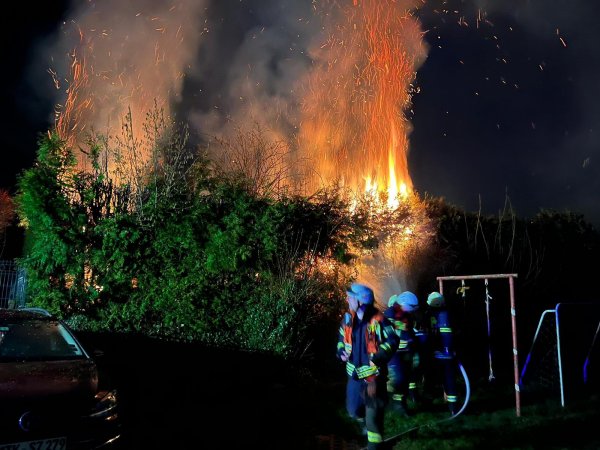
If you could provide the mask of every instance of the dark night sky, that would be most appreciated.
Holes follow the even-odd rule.
[[[409,168],[416,190],[444,197],[451,203],[476,212],[480,196],[484,213],[497,213],[503,206],[507,194],[518,216],[532,216],[541,208],[579,212],[600,228],[600,140],[597,129],[600,118],[600,34],[595,24],[600,16],[600,3],[588,0],[510,0],[481,2],[491,23],[475,27],[476,0],[443,2],[448,12],[426,8],[419,13],[430,49],[427,59],[416,75],[419,92],[414,95],[412,111],[408,114],[414,128],[410,138]],[[52,116],[53,102],[37,88],[41,83],[51,85],[50,76],[44,70],[43,49],[57,32],[68,2],[43,2],[41,7],[21,2],[10,18],[18,28],[2,27],[2,55],[5,62],[2,73],[2,103],[4,112],[1,124],[4,141],[0,177],[0,187],[14,192],[15,175],[33,162],[38,133],[46,131]],[[265,15],[250,13],[251,8],[266,8],[280,2],[244,0],[249,9],[239,8],[240,0],[230,0],[234,10],[219,4],[223,11],[235,11],[237,27],[244,23],[244,12],[248,11],[254,22]],[[468,27],[457,24],[460,14],[470,23]],[[270,15],[269,20],[275,21],[278,15]]]
[[[1,41],[3,62],[1,93],[3,112],[0,124],[3,139],[2,152],[2,159],[0,163],[0,187],[13,192],[17,173],[32,164],[35,153],[38,134],[48,129],[54,105],[38,95],[32,85],[30,70],[31,61],[35,56],[37,46],[54,33],[66,7],[66,2],[43,2],[35,7],[25,2],[17,2],[14,6],[14,11],[10,16],[14,25],[1,28]],[[50,76],[44,72],[43,77]]]
[[[598,133],[600,86],[600,54],[597,45],[600,34],[596,25],[600,8],[597,2],[573,1],[538,1],[500,2],[502,9],[491,8],[489,14],[494,27],[466,28],[449,23],[430,30],[429,41],[440,43],[441,49],[433,44],[426,62],[418,74],[422,93],[414,98],[414,128],[410,161],[411,173],[416,186],[473,210],[477,210],[480,194],[484,211],[495,212],[503,207],[506,192],[518,214],[528,216],[535,214],[540,207],[581,212],[598,227],[600,223],[600,145]]]

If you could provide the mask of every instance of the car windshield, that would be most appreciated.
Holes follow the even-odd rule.
[[[32,361],[74,359],[85,357],[83,350],[66,328],[57,320],[46,320],[28,319],[28,320],[0,321],[0,361]]]

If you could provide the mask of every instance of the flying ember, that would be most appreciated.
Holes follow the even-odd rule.
[[[423,0],[314,0],[310,8],[286,1],[281,7],[283,26],[266,26],[261,16],[250,14],[255,22],[237,38],[230,28],[221,27],[225,7],[209,0],[181,2],[172,7],[158,7],[153,11],[141,11],[114,0],[91,7],[83,3],[74,20],[65,23],[60,47],[67,50],[69,67],[50,71],[57,88],[63,90],[62,106],[57,110],[56,129],[74,148],[85,142],[87,132],[96,131],[115,139],[121,129],[126,130],[125,150],[132,154],[121,156],[120,165],[108,160],[104,166],[123,174],[124,179],[140,179],[149,155],[145,153],[143,123],[154,104],[169,114],[178,108],[196,131],[211,143],[221,137],[234,140],[232,130],[251,128],[258,115],[270,136],[287,144],[283,147],[275,146],[277,165],[291,154],[297,161],[310,162],[308,169],[287,161],[299,190],[308,194],[336,183],[353,192],[357,205],[365,196],[379,230],[380,252],[364,259],[365,269],[360,271],[383,279],[399,273],[409,246],[421,246],[428,235],[425,215],[421,213],[408,168],[407,159],[411,124],[406,115],[411,106],[417,70],[427,57],[428,48],[416,12]],[[221,56],[231,38],[232,57]],[[222,146],[210,145],[212,151],[224,153]],[[234,163],[252,158],[252,150]]]
[[[419,3],[415,1],[371,0],[355,1],[323,13],[324,29],[331,30],[325,42],[313,51],[313,57],[318,63],[308,76],[306,94],[302,101],[302,125],[300,129],[300,147],[311,157],[317,159],[319,182],[329,183],[337,181],[359,193],[383,194],[389,208],[397,207],[399,198],[404,197],[413,189],[407,163],[411,125],[404,115],[410,106],[416,72],[426,57],[427,49],[419,23],[412,13]]]

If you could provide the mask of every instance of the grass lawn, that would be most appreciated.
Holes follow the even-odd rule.
[[[483,386],[476,389],[463,413],[452,418],[441,400],[420,409],[413,407],[411,417],[399,417],[391,411],[386,411],[386,425],[385,436],[389,449],[396,450],[493,449],[600,449],[600,399],[595,395],[575,401],[563,408],[557,395],[546,398],[528,399],[526,395],[522,395],[521,417],[517,417],[514,402],[514,392],[504,389],[485,390]],[[345,434],[340,448],[357,449],[366,448],[366,439],[358,436],[358,430],[354,429],[353,434]],[[324,441],[321,448],[337,448],[335,444],[327,446]]]
[[[560,407],[560,392],[520,392],[521,415],[517,418],[515,393],[508,378],[490,383],[486,380],[472,382],[470,398],[463,412],[452,418],[442,397],[416,405],[409,402],[410,417],[400,417],[390,410],[386,411],[385,438],[388,444],[386,450],[504,449],[600,449],[600,398],[597,392],[591,392],[568,401],[566,407]],[[320,426],[328,431],[320,435],[316,448],[355,450],[366,448],[366,438],[360,435],[360,430],[348,419],[343,406],[343,382],[330,391],[329,400],[339,402],[336,408],[338,419],[335,423],[326,417],[321,417]]]

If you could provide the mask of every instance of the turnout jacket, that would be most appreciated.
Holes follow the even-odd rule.
[[[438,359],[443,359],[452,358],[454,354],[453,332],[451,326],[448,311],[444,308],[431,308],[429,312],[429,336],[430,344],[434,352],[434,357]]]
[[[395,332],[399,338],[398,352],[405,352],[414,351],[415,341],[414,320],[411,313],[406,312],[399,304],[395,303],[394,305],[386,309],[384,316],[392,323]]]
[[[340,326],[337,348],[337,355],[340,359],[344,351],[349,355],[346,365],[346,371],[348,376],[354,379],[370,382],[375,380],[381,369],[385,369],[388,361],[395,353],[398,347],[399,339],[394,330],[393,326],[388,319],[374,307],[368,307],[361,321],[353,310],[345,313]]]

